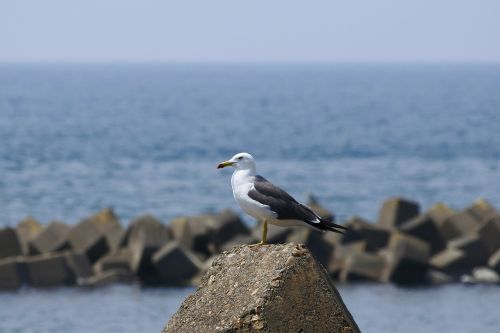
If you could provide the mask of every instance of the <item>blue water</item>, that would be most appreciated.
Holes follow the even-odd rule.
[[[136,287],[114,286],[96,290],[83,290],[76,288],[64,288],[53,290],[39,290],[27,289],[14,293],[0,293],[0,333],[102,333],[119,332],[123,333],[150,332],[159,333],[170,317],[177,309],[183,299],[194,290],[188,289],[140,289]],[[500,288],[496,286],[474,286],[450,285],[434,288],[406,289],[388,285],[367,285],[338,286],[339,292],[361,330],[365,333],[400,332],[422,333],[435,332],[445,332],[468,333],[474,332],[497,333],[500,322],[498,307],[500,300]]]
[[[175,216],[215,211],[228,207],[238,210],[230,192],[230,171],[215,169],[216,164],[240,151],[248,151],[257,158],[259,172],[303,201],[310,191],[343,220],[354,213],[374,220],[380,204],[387,197],[401,195],[419,201],[424,209],[439,200],[461,209],[478,197],[485,197],[500,208],[500,65],[104,65],[5,65],[0,66],[0,225],[13,225],[28,214],[46,223],[56,218],[71,224],[104,207],[113,206],[125,224],[140,213],[151,212],[166,222]],[[69,289],[46,291],[25,290],[18,293],[0,295],[0,324],[1,332],[108,332],[119,326],[121,332],[158,331],[188,291],[159,289],[143,291],[124,287],[92,292]],[[387,286],[361,286],[340,290],[364,332],[398,331],[413,332],[447,330],[461,332],[492,331],[500,289],[467,288],[460,286],[409,291]],[[439,303],[432,310],[429,301],[439,294]],[[474,318],[481,318],[464,326],[456,324]],[[56,312],[58,321],[45,320]]]
[[[228,207],[237,209],[229,191],[229,171],[218,172],[214,165],[240,151],[250,151],[257,158],[259,171],[302,200],[310,191],[342,218],[357,213],[374,219],[381,201],[389,196],[402,195],[418,200],[425,208],[436,201],[444,201],[459,209],[481,195],[496,204],[500,203],[498,184],[500,180],[500,66],[487,65],[176,65],[0,65],[0,224],[13,224],[28,214],[46,222],[56,218],[71,224],[103,207],[113,206],[125,223],[147,210],[166,221],[177,215],[202,213]]]

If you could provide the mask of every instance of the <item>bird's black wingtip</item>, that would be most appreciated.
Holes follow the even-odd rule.
[[[308,225],[321,232],[331,231],[332,232],[343,234],[349,229],[348,227],[337,224],[335,222],[331,221],[318,217],[317,216],[318,221],[317,219],[315,222],[304,220]]]
[[[343,234],[348,230],[348,227],[343,226],[335,223],[331,221],[326,221],[328,220],[321,219],[321,223],[319,225],[322,229],[338,233]]]

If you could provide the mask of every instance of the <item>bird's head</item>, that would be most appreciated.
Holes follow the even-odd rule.
[[[219,164],[218,164],[217,168],[220,169],[228,166],[232,166],[237,169],[255,169],[255,161],[252,155],[251,155],[247,153],[243,152],[235,155],[229,160],[223,162]]]

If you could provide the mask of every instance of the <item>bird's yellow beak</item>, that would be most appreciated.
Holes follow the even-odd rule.
[[[235,164],[234,162],[226,161],[224,162],[223,162],[219,164],[218,163],[217,169],[221,169],[225,167],[234,165]]]

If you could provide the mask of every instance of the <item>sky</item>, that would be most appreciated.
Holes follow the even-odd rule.
[[[0,62],[234,62],[496,62],[500,62],[500,0],[364,0],[246,0],[177,0],[0,0]]]

